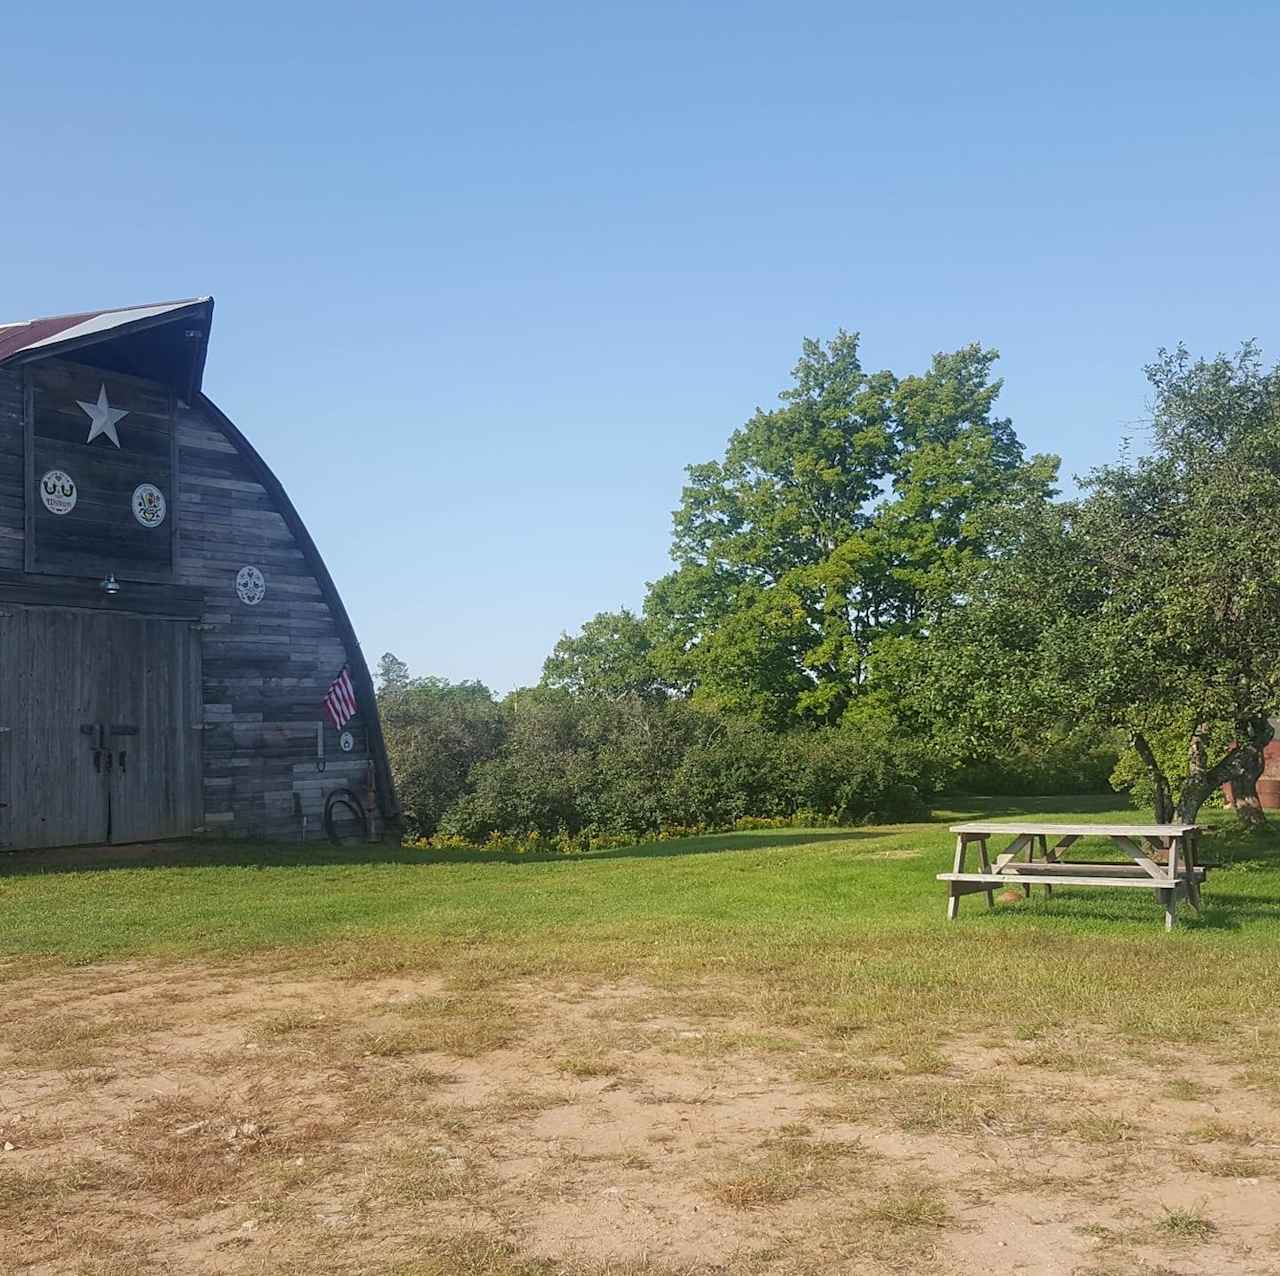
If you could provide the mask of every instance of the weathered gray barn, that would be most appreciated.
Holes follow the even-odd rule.
[[[345,610],[319,553],[279,482],[249,442],[200,389],[214,302],[203,298],[120,310],[91,312],[0,326],[0,846],[11,849],[172,838],[201,832],[279,838],[321,835],[326,798],[344,787],[358,796],[375,834],[398,825],[398,814],[369,673]]]

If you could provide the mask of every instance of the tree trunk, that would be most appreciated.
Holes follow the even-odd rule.
[[[1265,769],[1265,749],[1274,735],[1269,720],[1254,719],[1250,721],[1247,742],[1239,748],[1235,772],[1230,781],[1234,809],[1241,822],[1248,828],[1265,828],[1266,820],[1257,791],[1257,783]]]
[[[1178,820],[1183,823],[1195,823],[1201,806],[1214,789],[1224,784],[1231,784],[1239,819],[1249,827],[1265,827],[1266,821],[1257,797],[1256,784],[1265,767],[1264,750],[1274,734],[1267,718],[1249,718],[1237,723],[1240,738],[1214,766],[1208,767],[1204,741],[1207,728],[1198,728],[1190,740],[1188,778],[1181,792],[1178,804]]]
[[[1200,724],[1193,733],[1188,745],[1187,777],[1181,789],[1177,806],[1177,818],[1179,823],[1194,824],[1200,808],[1220,781],[1215,781],[1214,777],[1219,768],[1209,768],[1204,738],[1210,728],[1205,724]]]
[[[1159,764],[1149,743],[1141,733],[1133,732],[1130,737],[1132,745],[1147,770],[1152,783],[1154,795],[1154,814],[1156,823],[1172,823],[1175,812],[1169,781]]]
[[[1257,773],[1250,778],[1233,781],[1231,785],[1233,808],[1241,822],[1250,828],[1261,828],[1267,823],[1257,791],[1257,781],[1262,773],[1262,767],[1258,766]]]

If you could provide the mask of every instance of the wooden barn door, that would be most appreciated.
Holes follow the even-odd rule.
[[[189,623],[144,619],[127,619],[126,649],[116,665],[105,733],[110,765],[109,782],[110,841],[117,843],[188,835],[201,821],[201,733],[197,729],[200,694],[200,639]]]
[[[200,733],[194,729],[199,698],[199,636],[188,623],[56,608],[14,606],[0,609],[0,845],[15,849],[166,838],[191,832],[201,820]]]
[[[4,607],[0,620],[0,803],[0,842],[15,848],[35,848],[103,841],[108,829],[108,795],[99,730],[109,703],[113,617],[90,612],[42,608]]]

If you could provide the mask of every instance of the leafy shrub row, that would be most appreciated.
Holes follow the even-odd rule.
[[[999,763],[955,763],[914,734],[872,714],[844,725],[779,733],[747,719],[684,700],[625,695],[611,700],[544,688],[522,691],[500,703],[479,683],[452,684],[436,679],[416,679],[381,694],[384,728],[411,845],[426,838],[432,848],[574,851],[657,838],[674,829],[686,834],[754,827],[848,825],[924,817],[929,797],[939,791],[1001,793],[1103,790],[1115,753],[1089,750],[1074,741],[1057,738],[1036,754],[1024,749]]]
[[[1025,745],[1012,749],[1002,757],[966,762],[953,769],[946,783],[950,792],[1009,796],[1042,796],[1110,791],[1109,781],[1117,762],[1118,745],[1084,738],[1080,732],[1048,732],[1034,750]]]
[[[468,789],[442,814],[437,830],[480,844],[494,831],[521,836],[615,836],[635,840],[669,829],[731,829],[743,818],[842,824],[921,815],[929,782],[926,760],[887,739],[869,740],[864,734],[836,729],[779,735],[753,723],[681,701],[586,700],[555,692],[523,693],[501,750],[471,768]]]
[[[574,834],[563,832],[547,837],[535,830],[527,834],[507,834],[493,831],[481,842],[471,841],[457,834],[443,833],[406,839],[405,847],[429,852],[434,851],[492,852],[518,855],[543,854],[568,855],[647,844],[663,843],[723,832],[764,830],[796,827],[809,828],[822,823],[815,812],[803,811],[792,817],[743,817],[728,827],[666,825],[653,832],[637,836],[584,831]]]

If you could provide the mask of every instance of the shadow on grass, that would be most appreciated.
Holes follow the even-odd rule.
[[[1145,892],[1132,892],[1145,898],[1120,899],[1116,894],[1105,900],[1093,891],[1058,887],[1052,900],[998,904],[994,910],[973,903],[967,913],[962,907],[959,923],[1009,925],[1017,915],[1026,920],[1076,922],[1104,925],[1148,923],[1162,931],[1164,926],[1163,905],[1145,897]],[[1280,897],[1246,895],[1225,891],[1214,899],[1206,892],[1202,897],[1202,911],[1199,916],[1187,902],[1179,902],[1177,916],[1178,929],[1218,932],[1234,932],[1258,922],[1280,923]]]
[[[1218,815],[1218,819],[1230,822],[1203,821],[1209,830],[1202,840],[1201,859],[1206,865],[1224,868],[1247,868],[1280,869],[1280,829],[1273,820],[1261,829],[1247,829],[1229,816]]]
[[[66,848],[0,854],[0,878],[60,873],[95,872],[115,869],[240,867],[251,868],[401,865],[420,867],[467,864],[565,864],[624,859],[652,860],[731,851],[772,849],[881,836],[883,829],[871,827],[839,830],[786,829],[721,834],[570,854],[551,852],[518,853],[493,850],[421,850],[377,844],[336,847],[326,843],[198,842],[162,843]]]
[[[932,803],[934,819],[950,823],[979,819],[996,819],[1045,814],[1060,815],[1065,811],[1079,816],[1113,814],[1127,806],[1124,794],[1109,792],[1098,794],[1077,794],[1038,796],[983,796],[952,794],[940,794]],[[1143,813],[1134,810],[1134,822],[1141,822]]]

